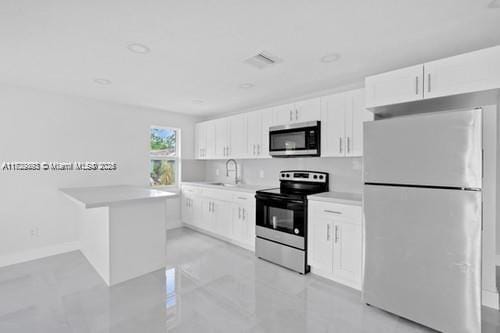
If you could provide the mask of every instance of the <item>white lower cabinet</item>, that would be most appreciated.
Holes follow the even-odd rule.
[[[308,262],[313,273],[328,278],[356,289],[361,289],[362,255],[362,208],[359,206],[315,201],[309,201],[308,208]]]
[[[207,233],[245,248],[254,251],[255,237],[255,202],[254,193],[249,193],[226,190],[213,189],[205,190],[201,187],[193,186],[182,186],[182,221],[188,226]]]

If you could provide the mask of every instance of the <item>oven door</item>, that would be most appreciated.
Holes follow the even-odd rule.
[[[305,203],[301,201],[290,200],[283,198],[275,198],[263,195],[256,195],[256,236],[283,244],[301,249],[305,249],[305,230],[306,224],[305,207]]]
[[[269,136],[269,150],[271,156],[279,157],[300,156],[320,156],[320,123],[316,121],[311,122],[270,127]]]

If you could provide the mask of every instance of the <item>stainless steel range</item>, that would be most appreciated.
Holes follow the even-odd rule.
[[[302,171],[293,170],[280,172],[280,188],[257,191],[256,196],[256,256],[293,270],[303,274],[310,272],[307,263],[307,195],[328,191],[329,178],[328,173],[311,171]]]

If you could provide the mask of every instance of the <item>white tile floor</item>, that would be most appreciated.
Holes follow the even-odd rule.
[[[111,288],[107,287],[83,256],[78,251],[0,269],[0,332],[138,332],[142,333],[157,332],[347,332],[430,332],[423,327],[361,303],[359,292],[311,275],[303,276],[255,258],[252,253],[187,229],[177,229],[168,233],[167,271],[158,271]],[[500,332],[500,317],[496,311],[483,309],[483,332]]]

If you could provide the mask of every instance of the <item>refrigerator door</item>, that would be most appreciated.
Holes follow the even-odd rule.
[[[470,333],[481,332],[481,192],[457,190],[364,185],[364,200],[366,237],[363,297],[366,303],[377,307],[440,331],[457,333],[466,332]]]
[[[364,182],[369,183],[394,184],[471,188],[481,188],[482,168],[482,138],[481,109],[475,110],[429,113],[369,122],[364,122]]]

